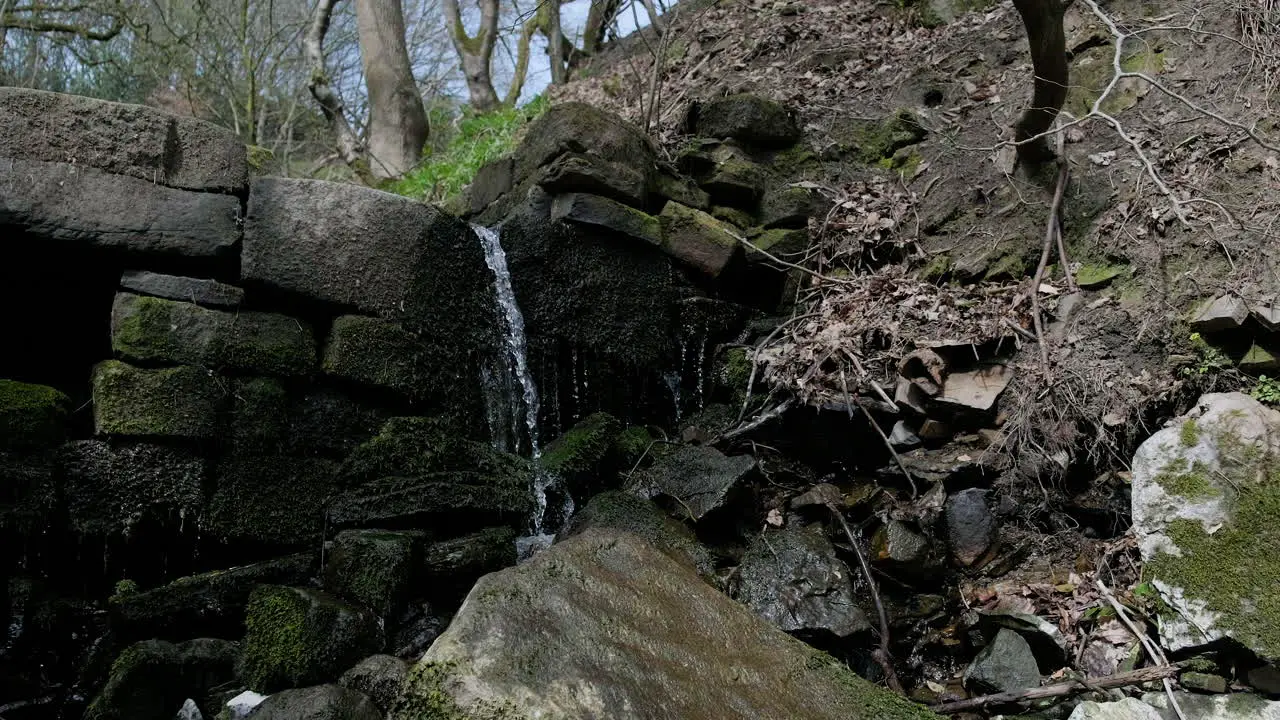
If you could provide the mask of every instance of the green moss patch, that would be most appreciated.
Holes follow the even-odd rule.
[[[0,379],[0,450],[21,450],[56,444],[65,436],[65,421],[70,401],[65,394],[51,387]]]
[[[135,367],[119,361],[105,361],[94,368],[92,375],[92,391],[95,425],[98,433],[106,435],[155,437],[209,438],[217,434],[217,419],[226,397],[225,382],[204,369],[188,366],[151,370]]]
[[[856,121],[849,123],[844,135],[838,140],[842,149],[860,163],[885,167],[903,167],[907,162],[906,156],[901,162],[893,160],[899,150],[921,142],[928,133],[911,110],[902,109],[882,121]]]
[[[1115,279],[1120,277],[1128,272],[1129,268],[1126,264],[1084,264],[1076,271],[1076,281],[1082,287],[1088,289],[1103,287]]]

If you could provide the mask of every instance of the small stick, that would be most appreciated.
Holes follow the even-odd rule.
[[[1045,374],[1047,379],[1050,372],[1049,347],[1044,333],[1039,302],[1039,290],[1054,242],[1058,221],[1058,216],[1068,178],[1068,165],[1064,158],[1060,163],[1060,170],[1053,200],[1051,205],[1040,259],[1035,273],[1030,291],[1032,304],[1033,321]]]
[[[720,435],[712,440],[710,444],[714,445],[724,441],[732,439],[751,431],[763,425],[769,421],[781,415],[792,407],[793,402],[790,398],[771,409],[761,413],[750,421]]]
[[[860,409],[871,426],[877,433],[906,478],[911,488],[911,499],[915,500],[918,496],[918,488],[913,476],[898,453],[865,406],[860,402],[856,396],[851,396],[848,391],[846,377],[842,366],[840,372],[847,413],[852,419],[852,410],[850,404],[856,405]]]
[[[1179,673],[1180,669],[1174,666],[1155,666],[1105,677],[1091,679],[1086,683],[1079,680],[1073,680],[1040,687],[1001,693],[931,706],[930,710],[939,714],[952,714],[980,709],[989,705],[1012,703],[1022,703],[1033,700],[1072,695],[1093,690],[1102,690],[1130,686],[1173,677]]]
[[[893,667],[892,656],[889,648],[890,640],[888,618],[869,564],[847,522],[835,504],[829,501],[824,504],[842,527],[854,551],[865,579],[869,586],[877,613],[880,630],[880,644],[878,649],[873,652],[873,657],[886,675],[886,682],[891,689],[900,694],[905,694],[902,686]]]
[[[1169,666],[1168,660],[1164,654],[1145,633],[1141,632],[1129,616],[1123,605],[1119,603],[1106,585],[1099,579],[1095,578],[1094,582],[1104,597],[1111,605],[1124,625],[1135,637],[1155,662],[1162,666]],[[1175,697],[1170,679],[1166,677],[1162,679],[1164,688],[1169,699],[1171,706],[1180,720],[1187,720]]]

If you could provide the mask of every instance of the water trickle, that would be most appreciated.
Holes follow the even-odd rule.
[[[672,396],[675,418],[675,422],[679,423],[682,417],[681,406],[681,396],[680,389],[682,380],[680,374],[675,372],[669,372],[664,374],[663,378]]]

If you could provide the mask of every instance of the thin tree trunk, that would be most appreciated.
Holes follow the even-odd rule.
[[[310,74],[308,89],[316,100],[329,123],[336,143],[338,155],[347,165],[353,168],[362,179],[367,181],[368,171],[364,162],[363,149],[345,114],[345,109],[341,100],[331,87],[325,66],[323,42],[329,27],[333,9],[339,0],[318,0],[303,40],[304,52]]]
[[[359,38],[370,106],[368,133],[368,151],[371,170],[374,176],[382,179],[400,177],[419,163],[428,135],[428,125],[425,110],[413,76],[406,45],[405,26],[401,0],[355,0]]]
[[[1024,112],[1017,126],[1015,134],[1020,158],[1033,164],[1052,159],[1053,155],[1046,138],[1031,139],[1044,134],[1050,129],[1066,98],[1068,90],[1068,69],[1063,22],[1066,5],[1060,0],[1014,0],[1014,5],[1021,16],[1027,33],[1035,77],[1031,106]]]
[[[641,0],[649,18],[651,24],[660,34],[664,28],[664,23],[653,1],[654,0]]]
[[[471,105],[476,111],[485,112],[499,108],[500,102],[492,83],[490,67],[497,34],[498,14],[498,0],[480,0],[481,21],[479,30],[475,38],[468,36],[461,17],[458,0],[443,0],[443,8],[451,40],[457,52],[467,82]]]
[[[584,29],[583,46],[582,50],[583,54],[588,56],[596,54],[602,45],[608,28],[617,14],[620,6],[620,0],[592,0]]]
[[[546,3],[547,21],[545,28],[548,45],[552,83],[558,85],[566,83],[568,79],[565,42],[561,27],[561,0],[542,0]]]

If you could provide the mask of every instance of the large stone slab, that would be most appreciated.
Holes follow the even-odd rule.
[[[427,361],[431,353],[418,339],[396,324],[376,318],[352,315],[335,318],[323,355],[322,366],[325,373],[360,384],[388,389],[407,397],[417,397],[438,383],[437,375]]]
[[[410,673],[403,694],[389,717],[401,720],[436,717],[554,717],[567,720],[593,718],[796,718],[856,720],[897,720],[935,718],[930,712],[859,678],[842,665],[775,628],[701,580],[692,569],[627,533],[593,530],[557,544],[523,564],[481,578],[450,625]]]
[[[286,315],[258,312],[230,312],[205,308],[195,304],[127,293],[117,293],[112,312],[112,347],[118,355],[129,360],[148,363],[180,364],[284,376],[307,374],[315,364],[315,341],[308,324]]]
[[[556,197],[552,205],[551,216],[552,220],[564,220],[593,228],[620,233],[654,246],[661,245],[661,227],[657,218],[606,197],[581,193],[571,193]]]
[[[124,289],[139,294],[189,302],[206,307],[232,309],[242,304],[244,300],[244,292],[241,288],[209,279],[168,275],[140,270],[132,270],[123,272],[120,285]]]
[[[175,256],[199,258],[230,257],[240,236],[240,202],[235,196],[181,190],[76,164],[0,157],[0,225],[12,226],[39,237],[147,256]]]
[[[1145,564],[1144,573],[1175,612],[1159,614],[1159,630],[1166,647],[1175,652],[1229,636],[1268,660],[1280,658],[1280,526],[1275,521],[1280,502],[1280,413],[1241,393],[1213,393],[1202,396],[1192,411],[1152,436],[1139,447],[1132,462],[1133,529]]]
[[[696,521],[727,504],[737,486],[756,466],[756,460],[750,455],[728,456],[711,447],[685,445],[659,457],[651,467],[635,474],[630,486],[635,493],[651,498],[669,498],[690,519]]]
[[[659,218],[662,230],[662,249],[670,255],[696,270],[712,278],[716,278],[739,252],[739,243],[727,226],[707,213],[669,201],[665,206]]]
[[[100,363],[93,369],[92,380],[93,412],[96,431],[99,435],[184,438],[193,439],[213,438],[218,432],[218,415],[226,398],[225,386],[207,370],[190,366],[156,369],[139,368],[120,361],[111,360]]]
[[[230,130],[193,118],[173,115],[151,107],[102,101],[93,98],[12,87],[0,87],[0,157],[51,162],[66,162],[175,188],[213,192],[239,193],[247,189],[248,175],[245,144]]]
[[[613,113],[584,103],[570,102],[555,105],[531,124],[514,156],[516,178],[525,178],[565,153],[588,153],[602,160],[622,163],[635,168],[649,169],[657,154],[650,138],[640,129]]]

